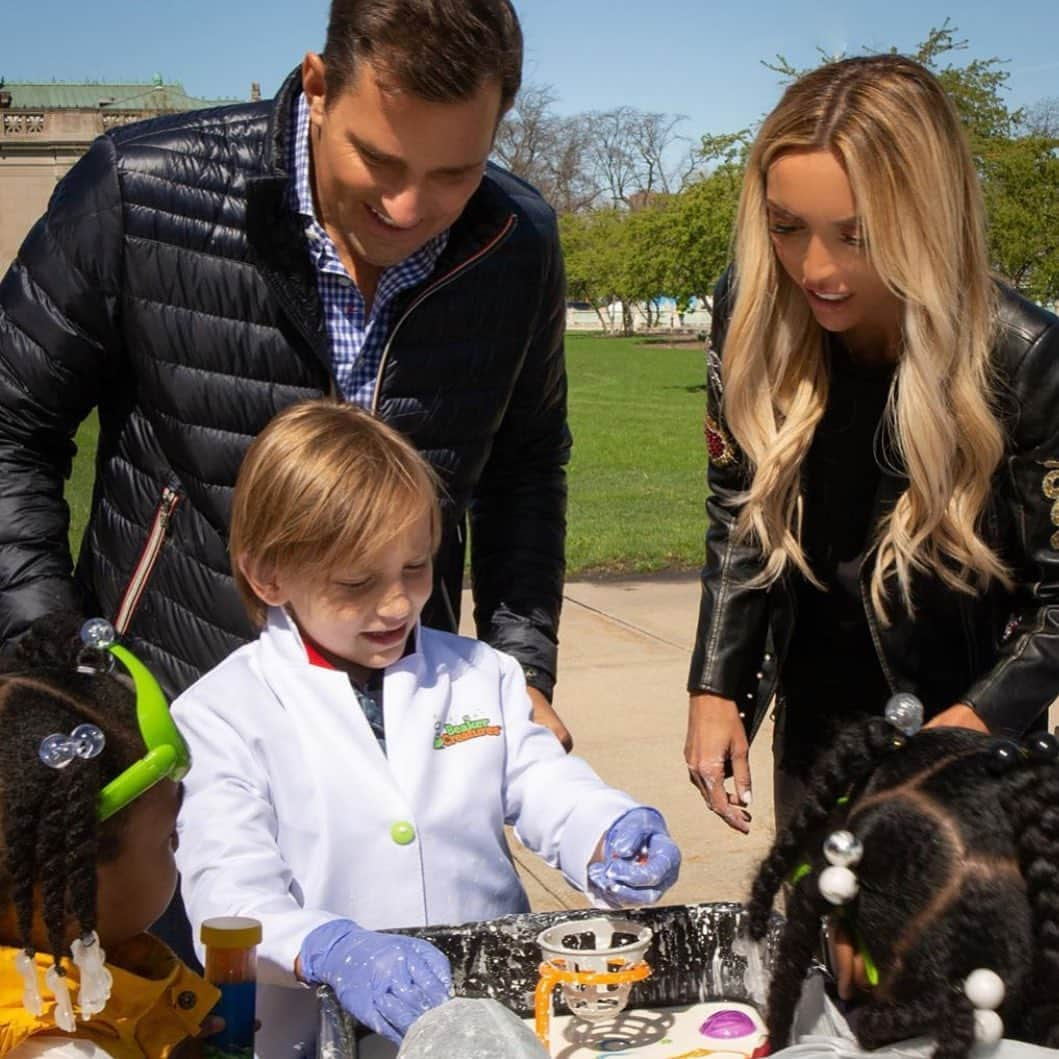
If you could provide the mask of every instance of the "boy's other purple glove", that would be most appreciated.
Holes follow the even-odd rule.
[[[645,807],[638,807],[627,812],[612,825],[604,837],[602,860],[588,866],[589,885],[608,903],[614,906],[655,904],[678,878],[681,861],[680,851],[670,837],[663,818],[657,810]]]
[[[398,1044],[413,1022],[424,1012],[448,1000],[452,992],[451,968],[448,960],[436,947],[423,940],[367,930],[348,920],[336,920],[319,926],[304,938],[299,955],[302,980],[330,985],[345,1010],[370,1029]]]

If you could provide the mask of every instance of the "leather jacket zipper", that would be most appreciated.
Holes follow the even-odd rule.
[[[370,410],[374,416],[377,411],[381,380],[395,336],[402,325],[419,305],[437,291],[446,286],[464,272],[477,264],[492,253],[507,237],[517,223],[515,215],[510,214],[505,224],[492,240],[473,255],[453,268],[422,291],[412,302],[393,326],[385,344],[377,371]]]
[[[869,594],[865,568],[869,558],[875,560],[877,553],[873,550],[868,552],[862,561],[858,576],[858,584],[865,615],[878,660],[883,673],[892,694],[904,689],[899,688],[892,671],[887,661],[877,626],[877,619]]]
[[[128,583],[113,622],[116,631],[120,636],[127,631],[156,563],[166,536],[173,513],[181,499],[181,493],[168,485],[162,492],[160,501],[156,509],[145,544]]]

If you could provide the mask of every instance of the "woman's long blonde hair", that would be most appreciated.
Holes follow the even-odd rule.
[[[827,402],[829,383],[823,336],[802,292],[777,262],[766,223],[766,178],[770,166],[785,152],[829,150],[848,174],[870,262],[902,304],[901,339],[895,385],[883,419],[888,445],[908,475],[908,487],[876,529],[877,557],[871,583],[872,607],[886,621],[887,578],[895,573],[903,603],[913,612],[912,572],[931,573],[953,589],[975,595],[994,578],[1011,583],[1004,563],[977,531],[1004,448],[1003,431],[992,406],[993,378],[991,365],[995,292],[988,267],[983,203],[969,148],[955,109],[935,78],[922,65],[894,54],[850,59],[823,66],[792,84],[762,126],[750,153],[741,196],[735,238],[736,292],[723,355],[723,409],[727,425],[749,460],[753,478],[739,509],[736,533],[759,544],[765,561],[759,583],[770,584],[792,565],[814,580],[800,541],[800,470]]]

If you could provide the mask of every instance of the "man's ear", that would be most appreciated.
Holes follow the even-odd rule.
[[[322,56],[309,51],[304,57],[301,70],[303,91],[310,110],[310,120],[316,125],[322,117],[325,109],[326,95],[326,67]]]
[[[257,597],[265,604],[271,606],[284,606],[288,601],[288,596],[283,590],[279,582],[277,569],[274,563],[265,563],[259,559],[241,555],[235,560],[239,570]]]

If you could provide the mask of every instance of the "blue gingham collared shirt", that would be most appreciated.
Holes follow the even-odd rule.
[[[340,393],[345,399],[365,407],[371,407],[376,377],[390,328],[394,298],[401,291],[423,282],[431,273],[448,239],[447,230],[434,237],[404,261],[384,269],[380,277],[370,312],[365,312],[365,300],[342,264],[333,241],[315,215],[310,179],[309,107],[304,95],[298,95],[293,121],[291,206],[304,220],[310,255],[317,277],[317,285],[325,315],[333,373]]]

